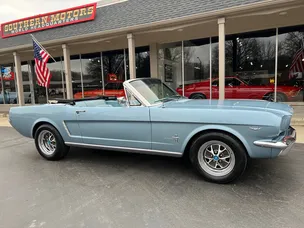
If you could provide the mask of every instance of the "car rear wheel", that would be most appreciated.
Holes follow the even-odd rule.
[[[240,177],[246,168],[247,164],[247,155],[246,151],[244,147],[238,140],[231,136],[227,134],[219,132],[214,132],[201,135],[194,141],[190,149],[189,155],[192,164],[196,170],[205,180],[213,182],[222,184],[231,182],[235,180]]]
[[[35,144],[38,151],[41,156],[46,159],[52,161],[59,160],[65,157],[69,151],[69,147],[65,145],[65,144],[61,136],[57,130],[52,126],[47,124],[40,126],[35,133]]]
[[[287,100],[285,95],[281,93],[277,93],[276,102],[286,102],[286,100]],[[274,93],[269,93],[271,94],[266,95],[266,99],[269,101],[274,102]]]
[[[203,94],[194,94],[190,96],[190,99],[206,99],[206,96]]]

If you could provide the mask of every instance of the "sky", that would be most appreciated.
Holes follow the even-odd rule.
[[[0,24],[6,22],[19,19],[26,17],[32,16],[62,9],[68,8],[85,4],[88,4],[93,2],[97,2],[97,0],[0,0]]]

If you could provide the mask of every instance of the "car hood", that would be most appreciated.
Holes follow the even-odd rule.
[[[164,107],[169,108],[175,108],[198,109],[212,109],[235,110],[240,110],[265,111],[279,114],[288,115],[293,115],[293,108],[286,104],[282,103],[270,102],[262,100],[207,100],[185,99],[181,99],[173,101],[164,103]]]

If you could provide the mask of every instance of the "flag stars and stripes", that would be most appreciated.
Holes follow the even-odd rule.
[[[302,48],[296,53],[291,66],[290,69],[289,78],[292,78],[294,75],[294,73],[299,72],[304,72],[304,49]]]
[[[33,39],[34,56],[35,62],[35,70],[37,77],[37,81],[38,85],[44,87],[48,88],[50,83],[51,77],[51,75],[50,71],[47,67],[47,63],[50,57],[50,55],[37,44],[37,42]]]

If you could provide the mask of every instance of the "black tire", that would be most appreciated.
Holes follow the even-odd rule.
[[[234,181],[242,175],[246,168],[248,159],[246,150],[242,144],[238,140],[231,136],[227,134],[219,132],[213,132],[200,135],[195,139],[190,148],[189,154],[191,162],[196,171],[206,180],[214,183],[223,184],[229,183]],[[212,144],[213,146],[217,145],[219,143],[225,146],[227,150],[219,154],[215,148],[213,152],[217,154],[213,156],[208,151],[208,144]],[[230,160],[230,165],[226,169],[218,170],[210,165],[211,164],[216,166],[220,169],[219,164],[224,165],[229,163]],[[200,152],[200,148],[206,147],[204,153]],[[230,159],[223,159],[230,152]],[[205,155],[214,158],[206,158],[205,160]],[[202,153],[204,156],[203,161],[201,158]],[[206,164],[210,161],[210,164]],[[222,149],[225,147],[221,147]],[[219,158],[222,156],[223,158]]]
[[[198,94],[194,94],[190,96],[190,99],[206,99],[206,96],[204,94],[196,93]]]
[[[69,151],[69,147],[65,145],[64,141],[61,136],[57,129],[53,127],[54,126],[47,124],[43,124],[45,125],[41,125],[36,131],[34,136],[36,148],[41,156],[47,160],[54,161],[60,160],[64,158],[67,154]],[[51,133],[54,137],[55,139],[55,143],[56,147],[53,153],[49,154],[45,153],[43,149],[40,148],[39,137],[43,133],[47,132]]]
[[[277,93],[276,102],[286,102],[287,99],[285,95],[281,93]],[[274,102],[274,93],[270,93],[266,95],[265,98],[265,99],[269,101]]]
[[[287,100],[285,95],[281,93],[277,93],[277,97],[276,101],[279,102],[286,102]]]

